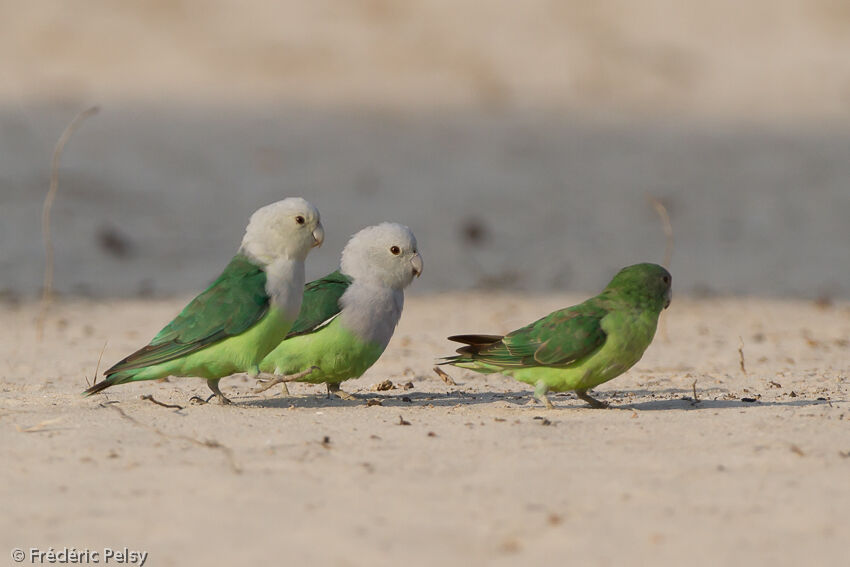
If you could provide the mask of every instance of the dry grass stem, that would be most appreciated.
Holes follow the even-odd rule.
[[[448,385],[453,386],[457,385],[455,381],[444,371],[438,367],[434,367],[433,369],[436,374]]]
[[[650,196],[649,199],[653,207],[660,218],[666,239],[663,266],[669,269],[672,258],[673,248],[674,243],[672,226],[666,206],[657,198]]]
[[[97,113],[100,109],[95,106],[78,113],[61,134],[54,148],[51,161],[51,176],[49,190],[43,204],[42,217],[42,230],[45,249],[45,267],[40,314],[36,322],[37,338],[40,342],[43,337],[45,320],[52,298],[54,262],[54,251],[52,243],[50,227],[50,216],[54,200],[58,190],[59,163],[65,146],[74,132],[82,123],[85,119]]]

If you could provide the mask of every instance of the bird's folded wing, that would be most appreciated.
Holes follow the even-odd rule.
[[[178,316],[162,329],[149,344],[126,358],[108,370],[107,375],[121,371],[134,369],[165,362],[187,355],[226,338],[240,334],[248,329],[263,317],[269,309],[269,298],[266,291],[266,274],[261,268],[242,255],[236,255],[218,278],[203,292],[191,301]]]
[[[338,270],[324,277],[306,284],[303,299],[298,317],[285,338],[312,333],[321,328],[336,316],[341,311],[340,299],[351,283],[352,279]]]
[[[577,306],[573,308],[557,311],[527,326],[506,335],[502,341],[504,352],[499,353],[499,364],[505,365],[509,364],[518,366],[539,365],[554,366],[567,365],[592,353],[604,344],[606,335],[601,326],[601,320],[606,312]]]

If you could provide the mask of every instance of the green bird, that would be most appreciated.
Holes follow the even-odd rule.
[[[261,372],[275,375],[254,391],[261,392],[278,383],[298,381],[327,385],[329,396],[335,394],[348,399],[353,396],[341,391],[340,382],[360,376],[376,362],[387,346],[402,313],[405,288],[422,273],[423,263],[414,234],[405,226],[394,223],[383,223],[362,229],[352,237],[342,252],[339,270],[306,285],[300,315],[286,337],[260,364]]]
[[[220,391],[218,384],[222,377],[241,372],[258,375],[257,365],[287,334],[299,312],[305,278],[304,263],[310,249],[321,245],[324,238],[319,212],[303,198],[287,198],[259,209],[251,217],[239,250],[221,274],[208,288],[195,298],[145,346],[117,363],[104,373],[105,378],[82,393],[88,396],[117,384],[176,376],[193,376],[205,378],[213,394],[222,403],[231,403]]]
[[[534,396],[550,409],[554,407],[546,395],[548,391],[575,391],[577,396],[594,408],[604,408],[608,405],[589,396],[587,391],[622,374],[638,362],[654,337],[660,312],[669,306],[671,298],[671,274],[657,264],[643,263],[623,268],[600,294],[574,306],[556,311],[526,326],[505,335],[458,335],[447,338],[466,345],[457,350],[458,355],[447,357],[442,363],[486,373],[501,373],[535,386]]]

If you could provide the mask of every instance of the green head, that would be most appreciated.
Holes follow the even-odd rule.
[[[657,309],[659,311],[669,306],[671,298],[671,285],[672,279],[670,274],[664,267],[650,263],[642,263],[623,268],[611,281],[605,289],[607,295],[615,295],[619,298]]]

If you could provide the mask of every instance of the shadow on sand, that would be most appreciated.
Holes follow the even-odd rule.
[[[531,392],[474,392],[451,391],[446,393],[409,391],[404,393],[382,393],[372,392],[355,394],[355,399],[328,398],[324,395],[302,395],[287,397],[258,397],[254,394],[233,397],[234,401],[238,406],[264,408],[319,408],[368,406],[369,404],[400,408],[422,406],[444,407],[484,405],[502,402],[511,406],[543,409],[542,404],[536,403]],[[822,405],[845,401],[801,398],[785,401],[744,401],[752,398],[734,399],[716,399],[702,398],[697,401],[687,395],[690,391],[679,389],[667,389],[655,391],[640,390],[630,391],[618,391],[616,396],[597,395],[599,400],[611,402],[610,409],[645,411],[727,409],[764,407],[798,407]],[[592,409],[570,392],[549,395],[557,409]],[[644,401],[632,401],[636,398],[644,398],[650,396],[665,396],[665,399],[652,399]]]

